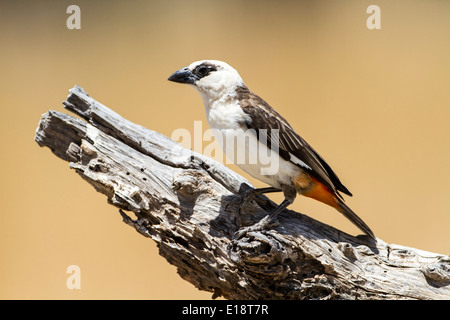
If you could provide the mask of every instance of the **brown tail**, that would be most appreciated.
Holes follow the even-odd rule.
[[[336,209],[340,212],[363,232],[368,235],[376,241],[374,234],[370,228],[365,224],[363,220],[356,215],[347,205],[336,196],[336,194],[323,184],[313,177],[310,177],[312,184],[310,188],[302,191],[302,195],[313,198],[319,201],[331,206]],[[293,182],[296,183],[296,181]]]
[[[375,240],[377,239],[372,231],[361,218],[356,215],[348,206],[339,199],[336,199],[338,203],[339,207],[340,208],[335,208],[340,212],[363,232],[368,235]]]

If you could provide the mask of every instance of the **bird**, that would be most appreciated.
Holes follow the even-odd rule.
[[[268,216],[262,227],[266,226],[276,219],[277,215],[293,203],[298,194],[314,199],[334,208],[348,219],[370,238],[376,240],[375,235],[368,225],[345,204],[342,194],[352,196],[351,192],[345,187],[331,167],[318,152],[305,141],[281,115],[264,100],[249,89],[237,71],[227,63],[216,60],[200,60],[176,71],[167,79],[170,81],[190,85],[199,92],[205,108],[207,121],[214,136],[226,155],[234,161],[238,158],[236,165],[251,176],[269,185],[269,187],[251,189],[242,195],[241,205],[258,194],[282,192],[285,198]],[[266,159],[258,159],[257,155],[267,155],[275,165],[269,167]],[[235,139],[244,136],[246,139]]]

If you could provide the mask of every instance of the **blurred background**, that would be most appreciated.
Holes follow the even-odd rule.
[[[201,97],[191,88],[166,81],[172,73],[196,60],[213,59],[226,61],[238,70],[250,89],[260,95],[285,117],[297,131],[325,158],[355,196],[346,200],[383,241],[450,255],[450,1],[353,0],[349,1],[210,1],[40,1],[0,0],[0,88],[1,190],[2,208],[0,216],[0,299],[211,299],[211,293],[201,292],[178,276],[175,268],[159,256],[155,243],[141,236],[122,222],[117,209],[107,204],[106,197],[96,192],[60,159],[34,142],[34,134],[42,114],[51,109],[66,112],[61,103],[75,84],[80,85],[94,98],[130,120],[169,136],[178,128],[193,129],[195,119],[207,125]],[[291,208],[352,234],[359,234],[358,230],[335,210],[303,196]],[[381,7],[381,30],[368,30],[366,8],[373,3]],[[66,8],[73,3],[81,8],[81,30],[68,30]],[[66,267],[77,264],[81,270],[81,290],[68,290]],[[251,179],[258,188],[264,185]],[[246,177],[237,167],[230,166]]]

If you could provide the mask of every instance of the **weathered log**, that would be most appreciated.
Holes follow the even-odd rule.
[[[274,204],[262,195],[257,204],[253,201],[247,204],[238,216],[236,208],[239,193],[252,187],[248,181],[221,164],[200,154],[188,150],[161,134],[132,123],[88,96],[82,88],[75,86],[64,103],[65,107],[85,120],[52,110],[42,116],[35,137],[38,145],[49,147],[55,155],[70,163],[70,167],[98,191],[106,195],[109,203],[119,208],[124,221],[142,235],[157,241],[160,254],[177,267],[180,276],[202,290],[213,292],[213,297],[222,296],[228,299],[450,299],[450,257],[384,242],[379,239],[376,243],[364,236],[354,237],[302,214],[288,210],[280,214],[277,225],[268,230],[248,232],[238,239],[232,236],[239,230],[253,224],[269,213]],[[133,212],[136,218],[132,218],[123,211]]]

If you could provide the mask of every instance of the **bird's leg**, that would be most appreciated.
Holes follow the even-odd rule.
[[[261,205],[261,201],[255,197],[262,194],[267,193],[281,192],[282,190],[272,187],[267,187],[265,188],[251,189],[247,191],[240,195],[239,200],[239,204],[238,209],[240,212],[240,208],[246,205],[248,201],[253,200],[254,200],[260,205]]]
[[[283,191],[282,190],[272,187],[267,187],[265,188],[251,189],[243,192],[226,205],[227,209],[230,205],[237,205],[236,214],[240,215],[241,208],[245,206],[250,200],[255,200],[258,205],[262,208],[266,208],[269,203],[268,201],[257,197],[257,196],[266,193],[279,192]]]
[[[291,203],[292,204],[295,198],[293,199],[289,198],[285,198],[281,204],[270,214],[266,217],[261,220],[266,219],[266,224],[269,225],[277,218],[278,214],[288,207]]]
[[[282,190],[272,187],[267,187],[265,188],[252,189],[241,192],[241,194],[226,205],[227,209],[231,205],[236,205],[235,217],[237,218],[237,223],[239,226],[241,219],[241,210],[249,201],[254,200],[262,208],[266,210],[268,206],[272,208],[274,207],[269,201],[258,196],[265,193],[280,192]]]
[[[296,197],[296,192],[295,188],[291,187],[283,187],[283,191],[285,198],[281,204],[277,207],[276,207],[274,211],[265,217],[260,220],[260,221],[249,227],[243,228],[235,233],[233,237],[236,239],[241,237],[245,234],[250,231],[260,231],[269,227],[273,224],[274,220],[277,218],[278,214],[288,207],[289,205],[293,203]],[[274,191],[268,191],[271,192],[276,192]]]

